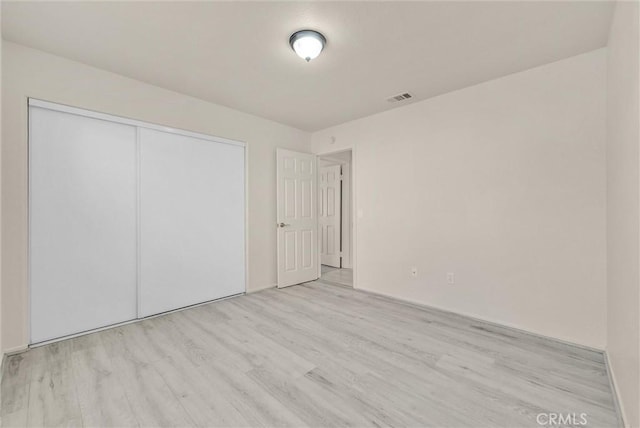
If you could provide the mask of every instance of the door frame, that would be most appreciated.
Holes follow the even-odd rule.
[[[344,166],[343,161],[335,160],[325,157],[318,157],[317,161],[318,165],[318,175],[322,173],[323,168],[333,168],[339,170],[338,185],[336,188],[339,200],[338,204],[340,208],[337,210],[338,234],[338,268],[344,268],[344,232],[345,216],[343,215],[345,210],[345,204],[343,199],[344,193]],[[325,206],[325,201],[328,206],[328,196],[326,201],[323,199],[320,203],[320,191],[321,181],[319,177],[318,186],[318,214],[319,232],[322,231],[321,221],[323,217],[320,212],[321,207]],[[324,232],[318,234],[318,248],[322,250],[324,241]],[[329,165],[320,166],[321,162],[334,163]],[[324,261],[322,251],[320,255],[321,262],[327,261],[325,257]],[[330,238],[327,235],[327,240]]]
[[[351,151],[351,159],[350,168],[351,178],[350,183],[351,187],[350,192],[351,211],[350,213],[352,225],[350,232],[351,234],[351,260],[353,275],[353,288],[356,289],[358,288],[357,239],[358,218],[357,213],[357,164],[356,149],[355,145],[351,145],[347,144],[341,148],[327,151],[323,151],[315,153],[317,160],[322,157],[330,157],[337,154]],[[321,275],[320,250],[318,241],[318,270],[317,275],[319,279]],[[320,233],[320,226],[318,221],[318,233]],[[319,176],[317,181],[319,187]],[[318,175],[318,168],[316,172]]]

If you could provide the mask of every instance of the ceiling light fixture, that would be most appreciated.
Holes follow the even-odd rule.
[[[308,62],[318,56],[323,49],[326,43],[325,37],[319,32],[311,30],[303,30],[293,33],[289,40],[290,45],[297,55],[304,59]]]

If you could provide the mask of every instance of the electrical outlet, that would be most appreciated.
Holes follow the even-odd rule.
[[[418,271],[417,267],[412,267],[411,270],[411,275],[413,278],[417,278],[418,276]]]
[[[455,284],[455,277],[454,273],[450,272],[448,273],[447,274],[447,282],[450,286],[451,285]]]

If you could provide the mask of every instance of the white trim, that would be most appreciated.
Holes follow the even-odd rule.
[[[245,174],[244,179],[244,213],[245,219],[244,242],[245,248],[244,263],[245,269],[244,288],[246,294],[249,282],[249,233],[249,228],[250,224],[249,219],[249,155],[249,148],[246,144],[244,147],[244,170]]]
[[[342,250],[341,254],[342,258],[341,263],[342,268],[352,269],[352,245],[353,237],[351,224],[352,220],[351,212],[353,209],[351,195],[353,191],[352,185],[351,162],[346,162],[342,164],[342,192],[341,196],[343,202],[341,208],[341,230]],[[345,234],[347,237],[345,240]]]
[[[333,158],[333,157],[329,155],[330,156],[319,155],[322,159],[323,160],[328,162],[332,162],[336,164],[344,165],[350,163],[350,161],[343,159]],[[341,152],[350,151],[348,150],[342,150]],[[339,152],[334,152],[337,153],[341,153]],[[329,166],[331,165],[326,165]]]
[[[211,141],[221,143],[245,147],[246,143],[244,142],[203,134],[182,129],[174,128],[137,120],[84,109],[32,98],[28,98],[28,107],[36,107],[88,117],[108,121],[149,129]]]
[[[270,289],[277,289],[277,283],[276,283],[269,285],[265,286],[261,286],[260,288],[253,289],[246,292],[246,294],[251,294],[259,292]]]
[[[329,157],[333,154],[344,152],[351,151],[351,181],[350,185],[351,189],[351,212],[350,214],[352,219],[351,228],[351,268],[353,272],[353,283],[352,285],[354,289],[359,289],[358,284],[357,251],[357,214],[358,210],[357,199],[357,148],[355,144],[348,144],[341,148],[317,153],[315,153],[316,158],[321,158]],[[318,275],[319,279],[321,275],[320,254],[318,254]]]
[[[0,364],[0,385],[2,384],[2,380],[4,371],[5,362],[7,355],[3,353],[2,354]],[[2,388],[0,388],[0,404],[2,401]],[[1,416],[0,418],[0,424],[1,422]]]
[[[524,334],[552,341],[562,345],[581,349],[587,351],[602,354],[606,354],[603,349],[581,344],[567,340],[545,335],[540,333],[503,323],[481,318],[463,313],[454,311],[440,307],[422,303],[408,299],[402,298],[389,294],[361,288],[357,290],[373,295],[378,296],[420,308],[426,309],[464,318],[472,320],[476,322],[482,323]]]
[[[605,364],[609,380],[611,390],[613,395],[614,401],[614,406],[617,414],[619,425],[623,427],[627,427],[628,426],[625,420],[625,415],[624,410],[623,403],[620,399],[621,396],[618,389],[616,379],[615,373],[611,364],[608,352],[605,349],[604,354]]]
[[[27,294],[26,299],[27,307],[25,312],[26,314],[26,332],[27,336],[26,340],[27,344],[22,346],[26,349],[28,349],[28,344],[31,343],[32,337],[32,328],[31,324],[32,316],[32,298],[31,275],[31,232],[32,228],[31,215],[32,198],[31,179],[31,123],[29,103],[29,98],[27,98],[26,113],[27,135],[26,134],[27,154],[27,169],[26,173],[27,185],[27,251],[26,266],[27,270],[26,274],[27,284]]]
[[[321,269],[322,265],[321,263],[322,259],[321,250],[321,231],[321,227],[319,223],[320,216],[319,213],[319,198],[320,176],[319,171],[320,165],[320,161],[319,156],[315,155],[315,176],[316,184],[315,193],[316,205],[315,205],[317,221],[316,222],[316,235],[317,239],[316,244],[317,262],[317,266],[316,279],[321,279]]]
[[[318,161],[318,171],[320,167],[319,162],[321,161],[329,164],[322,167],[327,167],[334,166],[333,164],[341,166],[341,171],[340,180],[342,184],[341,189],[341,211],[340,215],[341,231],[341,250],[340,254],[341,260],[341,268],[352,269],[352,242],[353,238],[352,229],[352,219],[353,201],[351,195],[353,191],[352,184],[351,159],[347,160],[343,159],[334,158],[330,156],[317,155]],[[321,231],[319,226],[318,231],[320,240]],[[321,241],[319,241],[318,248],[321,249]],[[344,238],[347,235],[348,239]]]
[[[136,177],[135,188],[135,192],[136,204],[135,211],[136,255],[136,319],[137,319],[142,310],[141,305],[141,262],[141,150],[140,137],[141,132],[139,127],[135,127],[136,138],[135,147],[135,173]]]
[[[27,351],[30,347],[27,345],[21,345],[19,346],[10,348],[4,351],[4,356],[11,356],[17,354]],[[3,356],[3,359],[4,361],[4,357]]]

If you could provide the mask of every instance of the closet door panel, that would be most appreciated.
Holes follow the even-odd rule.
[[[245,292],[245,278],[244,147],[148,129],[140,129],[140,276],[139,317],[147,316],[223,297]]]
[[[35,343],[136,318],[136,127],[32,106],[29,111],[30,191],[30,292],[31,342]]]

